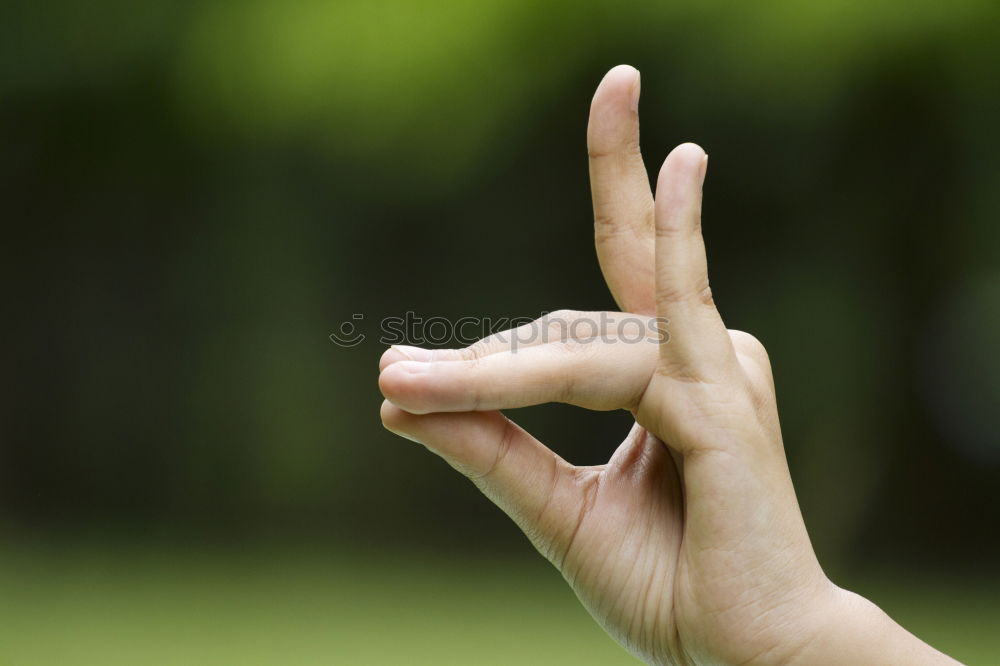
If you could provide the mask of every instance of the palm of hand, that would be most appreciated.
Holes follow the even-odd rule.
[[[726,454],[704,454],[701,460],[684,459],[638,423],[605,466],[578,470],[575,485],[580,509],[578,524],[568,542],[558,544],[562,551],[545,550],[595,618],[625,647],[653,663],[702,663],[720,660],[725,663],[743,663],[784,650],[783,643],[794,636],[799,619],[793,616],[797,594],[823,594],[826,581],[796,525],[769,525],[775,517],[770,510],[758,516],[758,506],[725,506],[739,491],[726,485],[745,476],[744,463]],[[685,484],[702,484],[695,497],[686,499]],[[701,414],[684,414],[688,424],[695,429]],[[716,501],[724,507],[698,507],[698,502]],[[784,516],[773,522],[787,522]]]

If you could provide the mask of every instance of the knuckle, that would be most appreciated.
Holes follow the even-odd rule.
[[[769,368],[770,364],[768,352],[760,340],[751,334],[743,331],[733,329],[729,331],[734,345],[740,352],[756,361],[762,365]]]
[[[485,353],[476,353],[463,360],[462,368],[470,373],[475,372],[480,368],[486,355]]]
[[[676,238],[681,235],[683,229],[676,224],[667,222],[658,222],[655,226],[655,237],[670,240]]]
[[[540,328],[546,342],[553,341],[564,341],[571,336],[571,332],[572,324],[581,318],[581,312],[567,309],[561,309],[548,314],[536,321]]]
[[[559,309],[548,314],[536,321],[543,321],[564,320],[571,321],[577,319],[581,315],[580,311],[568,309]]]
[[[618,222],[615,216],[606,214],[595,214],[595,240],[599,243],[610,241],[622,235],[624,229]]]
[[[633,134],[623,139],[609,141],[591,132],[588,136],[587,146],[588,158],[597,161],[616,160],[626,162],[632,159],[641,158],[641,146],[637,135]]]
[[[752,360],[749,364],[743,363],[745,376],[744,383],[746,392],[751,398],[754,407],[757,411],[772,400],[773,393],[772,393],[769,380],[764,370]]]
[[[696,301],[700,304],[709,307],[715,307],[715,303],[713,293],[711,288],[707,280],[696,290]]]
[[[573,475],[573,483],[579,490],[583,497],[577,514],[567,526],[558,546],[558,562],[554,561],[558,569],[565,572],[567,561],[570,557],[584,524],[592,513],[597,501],[601,483],[601,475],[585,469],[577,468]],[[570,574],[571,584],[576,575]]]
[[[652,201],[645,201],[631,198],[618,205],[618,209],[610,211],[605,211],[603,206],[595,211],[594,219],[595,223],[595,240],[599,243],[610,242],[624,236],[627,240],[630,236],[642,240],[647,232],[655,226],[655,207]],[[629,211],[628,215],[622,214],[625,210]]]
[[[544,500],[539,504],[534,516],[533,525],[537,526],[539,534],[544,534],[551,531],[546,528],[548,523],[558,521],[558,516],[555,521],[549,521],[550,512],[559,513],[555,508],[557,495],[560,491],[560,479],[565,470],[563,467],[564,463],[557,457],[552,457],[550,460],[550,476],[548,484],[548,490]]]
[[[684,303],[691,303],[711,307],[715,307],[714,297],[707,278],[693,286],[664,285],[658,288],[657,295],[660,304],[667,305],[672,305]]]
[[[484,338],[465,348],[462,353],[463,359],[473,364],[477,363],[483,357],[490,354],[492,343],[489,338]]]
[[[492,477],[500,470],[511,451],[516,432],[516,427],[512,421],[506,419],[495,446],[496,452],[495,456],[489,467],[481,472],[469,474],[470,478],[475,481],[487,481]]]
[[[667,304],[673,304],[684,301],[686,298],[686,294],[683,290],[671,285],[659,287],[657,296],[660,303]]]

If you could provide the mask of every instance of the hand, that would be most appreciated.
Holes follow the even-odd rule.
[[[595,94],[588,133],[598,255],[607,283],[621,308],[643,316],[561,312],[511,334],[490,337],[462,351],[392,347],[381,359],[382,419],[388,429],[426,445],[467,476],[514,519],[536,546],[564,575],[593,616],[626,648],[651,663],[861,663],[867,659],[942,657],[900,630],[871,604],[834,586],[820,569],[804,527],[784,457],[769,362],[762,345],[747,334],[726,329],[712,301],[700,225],[701,192],[708,157],[693,143],[677,147],[662,165],[654,201],[639,151],[637,106],[639,79],[636,70],[622,66],[610,71]],[[605,466],[573,467],[495,410],[551,402],[564,402],[592,409],[629,409],[637,423]],[[620,326],[651,332],[666,319],[669,337],[637,336]],[[601,328],[599,338],[589,326],[568,326],[581,319]],[[510,339],[526,340],[528,345],[513,349]]]

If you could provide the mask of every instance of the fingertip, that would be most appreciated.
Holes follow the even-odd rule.
[[[639,78],[639,71],[630,65],[624,64],[620,64],[609,70],[602,79],[598,87],[598,91],[612,87],[628,89],[636,84]]]
[[[421,442],[409,432],[409,424],[412,418],[410,414],[391,403],[389,400],[384,400],[380,409],[380,417],[384,428],[394,434],[419,444]]]
[[[636,74],[639,72],[635,67],[628,64],[624,63],[617,65],[610,70],[609,69],[609,73],[623,72],[627,72],[631,74]]]
[[[684,143],[673,149],[664,160],[659,173],[657,184],[657,201],[661,194],[668,194],[679,190],[684,190],[693,185],[700,188],[704,181],[707,168],[707,153],[696,143]]]
[[[701,146],[692,142],[686,142],[675,147],[668,155],[665,159],[661,171],[669,169],[692,171],[700,170],[702,166],[707,159],[707,154]]]
[[[384,399],[380,407],[380,418],[383,425],[387,430],[392,430],[399,425],[402,415],[406,413],[396,406],[387,399]]]
[[[379,371],[381,372],[390,365],[405,358],[401,352],[397,348],[393,346],[384,351],[379,360]]]
[[[400,407],[411,413],[426,413],[416,405],[421,389],[422,381],[426,375],[428,364],[415,361],[405,360],[396,362],[388,366],[380,373],[378,382],[381,393],[395,405]]]
[[[637,114],[641,85],[641,78],[637,69],[628,65],[619,65],[608,72],[603,78],[597,88],[591,104],[590,130],[589,134],[592,140],[607,132],[613,132],[617,135],[624,130],[628,130],[625,136],[630,136],[634,131],[635,114]]]

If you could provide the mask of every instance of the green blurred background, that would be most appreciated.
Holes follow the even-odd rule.
[[[536,316],[547,310],[613,308],[594,259],[584,137],[590,96],[606,69],[626,61],[643,73],[643,146],[651,170],[679,141],[696,140],[712,155],[704,217],[714,290],[726,323],[761,337],[773,359],[789,461],[814,543],[833,580],[869,596],[931,643],[973,664],[1000,661],[1000,243],[1000,6],[994,0],[938,2],[529,2],[525,0],[75,1],[6,1],[0,9],[0,205],[4,317],[0,367],[0,664],[634,664],[594,625],[556,574],[493,506],[433,455],[380,429],[376,380],[378,321],[385,316]],[[573,463],[603,462],[628,428],[626,417],[549,405],[512,414]],[[345,321],[357,323],[367,340],[348,350],[327,339]]]

